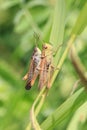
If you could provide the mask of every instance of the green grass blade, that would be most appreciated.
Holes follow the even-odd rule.
[[[86,2],[78,17],[76,22],[75,25],[72,30],[72,34],[78,35],[84,30],[87,25],[87,2]]]
[[[70,122],[68,127],[67,130],[72,130],[70,129],[77,130],[81,130],[82,127],[82,130],[84,129],[84,125],[86,121],[87,115],[87,100],[75,113],[73,117]],[[86,128],[87,130],[87,125]],[[80,124],[80,125],[79,126],[79,124]]]
[[[56,49],[59,45],[63,43],[64,30],[65,24],[65,20],[64,22],[65,18],[65,4],[64,0],[56,0],[55,6],[56,4],[54,11],[54,15],[52,16],[53,18],[53,23],[51,33],[49,42],[53,44],[54,49]],[[59,50],[55,57],[55,62],[54,60],[55,63],[53,64],[58,64],[56,63],[58,60],[59,54]]]
[[[57,108],[56,111],[52,114],[41,124],[41,128],[45,130],[52,130],[53,128],[53,127],[57,126],[62,122],[68,117],[69,117],[74,113],[76,109],[80,107],[87,99],[87,93],[82,90],[84,89],[82,89],[80,90],[73,95],[59,107],[58,106],[58,110]]]
[[[56,6],[54,12],[54,16],[52,28],[50,37],[50,41],[53,45],[54,47],[58,46],[58,42],[60,44],[61,42],[62,44],[64,31],[64,27],[65,23],[64,25],[65,13],[65,4],[64,0],[57,0],[55,4]]]

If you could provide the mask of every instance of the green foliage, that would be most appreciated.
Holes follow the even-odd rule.
[[[36,0],[38,1],[30,0],[32,1],[26,0],[0,0],[0,130],[24,130],[28,124],[30,119],[29,118],[29,112],[32,105],[38,94],[37,87],[38,78],[35,84],[29,92],[24,89],[25,84],[22,78],[27,71],[33,48],[35,45],[35,39],[33,35],[34,31],[38,34],[39,32],[42,41],[49,42],[53,44],[54,50],[56,50],[59,45],[63,43],[63,44],[59,49],[57,54],[54,59],[54,65],[57,65],[58,61],[63,55],[66,50],[65,56],[63,60],[61,65],[62,69],[57,78],[56,76],[58,71],[60,70],[56,70],[56,75],[55,74],[56,79],[52,87],[49,92],[48,96],[47,96],[41,112],[38,116],[38,120],[43,130],[55,130],[60,129],[58,130],[63,130],[67,129],[68,130],[72,129],[79,130],[87,130],[87,104],[86,102],[87,98],[87,94],[84,89],[76,90],[75,94],[69,97],[71,91],[74,84],[79,78],[79,77],[74,68],[67,55],[70,48],[68,48],[69,43],[69,39],[72,39],[74,33],[76,37],[72,40],[72,45],[75,40],[75,47],[80,57],[81,61],[83,61],[85,67],[87,68],[87,58],[86,54],[87,50],[87,31],[86,27],[87,23],[87,4],[86,0],[56,0],[56,2],[51,0]],[[42,43],[41,41],[37,43],[41,49]],[[77,87],[85,87],[81,82]],[[68,41],[68,44],[65,42]],[[79,35],[79,37],[76,36]],[[78,117],[81,116],[81,118]]]
[[[62,122],[64,122],[66,118],[70,118],[72,116],[76,109],[80,107],[80,105],[82,105],[87,99],[87,94],[82,91],[84,90],[80,90],[76,93],[65,102],[59,107],[58,108],[54,113],[53,111],[53,114],[46,119],[42,124],[41,127],[42,125],[42,129],[49,130],[54,128],[56,124],[57,126]],[[82,101],[80,100],[83,99]]]
[[[87,12],[86,14],[87,10],[87,2],[86,2],[82,10],[81,11],[79,16],[73,29],[72,32],[73,33],[76,35],[80,34],[85,28],[87,25]]]

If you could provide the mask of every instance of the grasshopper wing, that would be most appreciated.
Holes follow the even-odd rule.
[[[34,83],[38,75],[38,71],[36,71],[36,69],[38,65],[39,63],[40,65],[41,51],[40,52],[39,48],[36,47],[34,50],[31,60],[29,70],[27,74],[23,77],[24,80],[28,80],[26,81],[26,85],[25,88],[28,90],[31,88]],[[32,83],[33,80],[33,84]],[[34,77],[36,78],[33,78]]]
[[[27,76],[27,80],[25,88],[28,90],[31,88],[31,82],[34,72],[35,67],[34,62],[32,59],[30,65],[29,70]]]

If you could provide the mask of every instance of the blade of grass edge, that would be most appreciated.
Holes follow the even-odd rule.
[[[59,123],[60,123],[65,119],[72,113],[73,114],[78,107],[79,109],[79,105],[80,107],[87,99],[87,93],[83,91],[83,88],[81,89],[77,92],[64,102],[61,106],[56,109],[56,111],[55,111],[41,124],[41,128],[46,130],[50,130],[54,128],[53,127],[57,125],[57,127]]]
[[[87,2],[86,2],[81,11],[79,15],[73,28],[71,34],[73,34],[77,35],[81,34],[81,33],[85,28],[87,25]]]
[[[87,101],[85,103],[81,105],[81,107],[79,107],[79,109],[75,112],[74,116],[72,118],[67,128],[67,130],[70,130],[73,129],[73,130],[77,130],[78,129],[79,130],[80,127],[80,130],[81,130],[81,126],[82,126],[82,128],[84,129],[84,125],[86,123],[86,117],[87,117]],[[80,122],[81,126],[78,125]],[[87,126],[87,125],[86,126]],[[86,127],[87,128],[87,127]]]
[[[62,43],[63,43],[64,30],[65,24],[65,20],[64,22],[65,18],[65,1],[63,0],[56,0],[55,6],[56,5],[54,10],[53,19],[53,23],[51,32],[50,37],[50,38],[49,42],[53,44],[53,48],[56,49],[58,46],[59,45]],[[57,64],[60,52],[58,49],[58,52],[55,57],[54,64],[55,66]]]

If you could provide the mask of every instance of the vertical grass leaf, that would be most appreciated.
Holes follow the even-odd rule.
[[[50,37],[50,41],[53,45],[54,47],[58,46],[58,43],[61,43],[63,40],[64,29],[64,25],[65,11],[65,4],[64,0],[56,0],[55,6],[56,5],[55,7],[54,14],[53,18],[54,16],[53,21],[53,23]]]
[[[49,42],[50,40],[50,43],[52,43],[54,48],[57,48],[62,42],[63,44],[63,38],[64,32],[65,22],[64,24],[65,20],[64,22],[65,18],[65,4],[64,0],[56,0],[54,12],[53,17],[53,23],[51,33],[50,38]],[[60,52],[58,52],[55,57],[55,58],[54,64],[58,64],[56,62],[58,61],[59,53]]]
[[[86,2],[78,17],[76,22],[75,25],[72,30],[72,34],[79,35],[85,28],[87,24],[87,2]]]

